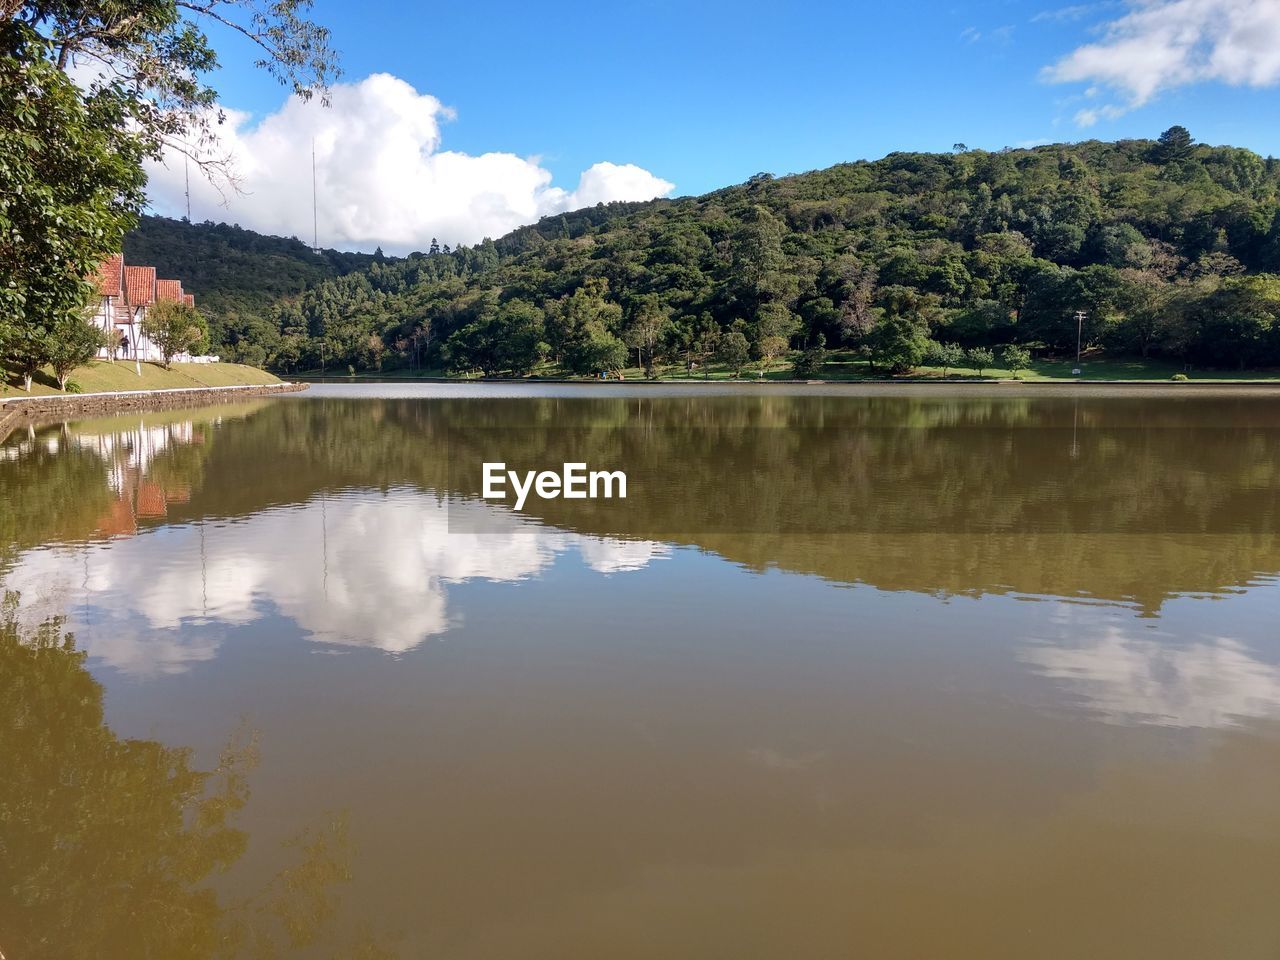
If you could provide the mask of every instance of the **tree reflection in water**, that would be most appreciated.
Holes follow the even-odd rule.
[[[256,737],[244,730],[231,737],[212,770],[197,769],[190,749],[143,739],[121,738],[105,723],[102,687],[85,668],[85,656],[57,616],[25,631],[19,624],[19,595],[6,591],[0,616],[0,765],[5,783],[0,795],[0,857],[5,865],[0,887],[0,948],[13,960],[266,958],[283,956],[324,941],[339,902],[339,887],[350,879],[345,817],[308,828],[287,844],[290,861],[260,891],[224,902],[209,881],[230,868],[245,852],[249,837],[234,822],[249,800],[248,775],[258,759]],[[323,957],[391,957],[370,939],[358,943],[324,944]]]

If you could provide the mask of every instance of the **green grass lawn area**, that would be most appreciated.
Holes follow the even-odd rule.
[[[87,365],[76,370],[70,379],[79,385],[82,393],[89,393],[247,385],[267,385],[281,382],[278,377],[254,367],[230,363],[192,364],[174,363],[168,371],[158,364],[142,363],[140,377],[132,362],[92,361]],[[30,395],[23,390],[21,380],[6,371],[5,381],[0,388],[0,398],[61,395],[54,376],[47,370],[35,374]]]
[[[1185,370],[1181,363],[1133,358],[1110,358],[1094,356],[1079,363],[1079,376],[1071,372],[1078,366],[1074,360],[1035,360],[1029,370],[1014,372],[998,365],[985,369],[980,378],[976,371],[966,368],[948,368],[945,373],[947,383],[999,379],[1017,379],[1029,382],[1063,382],[1120,380],[1141,381],[1171,381],[1174,375],[1184,372],[1189,380],[1201,382],[1280,382],[1280,370]],[[922,365],[906,375],[892,377],[882,369],[873,369],[867,360],[850,353],[832,351],[820,372],[810,379],[829,381],[895,380],[932,382],[944,380],[944,369]],[[659,379],[734,380],[732,370],[714,363],[698,368],[690,375],[683,365],[661,365],[658,369]],[[752,361],[742,370],[741,381],[794,379],[794,357],[779,360],[765,368],[762,376],[760,362]],[[633,367],[622,371],[626,380],[644,379],[643,369]]]
[[[1029,382],[1130,381],[1171,381],[1174,375],[1184,372],[1189,380],[1199,382],[1280,382],[1280,370],[1185,370],[1181,363],[1134,358],[1108,358],[1096,355],[1085,359],[1078,365],[1081,372],[1078,376],[1071,373],[1077,365],[1074,360],[1034,360],[1030,369],[1014,372],[998,365],[985,369],[980,378],[976,371],[966,368],[950,368],[945,371],[945,382],[964,382],[1017,379]],[[887,380],[936,382],[944,379],[944,369],[922,365],[909,374],[893,377],[881,369],[873,369],[866,359],[849,352],[832,351],[820,373],[811,379],[829,381]],[[657,369],[658,380],[702,380],[726,382],[735,380],[731,370],[722,364],[711,363],[700,366],[690,374],[683,364],[660,364]],[[357,371],[355,378],[434,379],[479,380],[478,374],[452,375],[442,369],[388,369],[381,371]],[[793,356],[777,360],[761,371],[761,363],[753,361],[743,368],[739,382],[794,379]],[[535,372],[535,378],[593,380],[597,378],[574,376],[549,363],[540,365]],[[632,366],[620,371],[626,381],[645,380],[643,368]],[[347,379],[345,371],[329,370],[322,374],[316,369],[299,375]]]
[[[968,382],[997,379],[1017,379],[1029,382],[1063,382],[1120,380],[1143,381],[1170,381],[1175,374],[1185,373],[1189,380],[1204,382],[1225,381],[1280,382],[1280,370],[1184,370],[1183,364],[1156,360],[1094,357],[1080,362],[1080,375],[1073,375],[1075,360],[1035,360],[1029,370],[1014,371],[998,366],[985,369],[980,378],[975,370],[951,367],[945,371],[945,382]],[[944,380],[944,369],[922,365],[909,374],[892,377],[882,369],[873,369],[867,360],[852,354],[833,351],[820,372],[810,379],[828,381],[894,380],[935,382]],[[732,382],[734,373],[725,366],[712,363],[688,373],[683,365],[659,365],[658,379],[688,379]],[[793,357],[778,360],[761,371],[760,362],[752,361],[742,371],[740,382],[795,379]],[[643,380],[644,370],[631,366],[622,372],[626,380]],[[555,376],[554,371],[546,370],[542,376]]]

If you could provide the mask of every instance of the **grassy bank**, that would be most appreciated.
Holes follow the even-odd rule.
[[[70,379],[85,393],[273,384],[281,382],[278,377],[257,368],[233,363],[187,364],[174,363],[169,371],[157,364],[142,363],[140,377],[132,362],[93,361],[87,365],[77,369]],[[35,375],[30,395],[23,390],[19,379],[9,374],[0,388],[0,398],[60,395],[55,378],[46,370]]]
[[[918,367],[910,374],[891,377],[881,369],[874,369],[867,360],[850,353],[833,351],[821,371],[810,379],[834,382],[851,382],[892,379],[906,382],[946,380],[950,382],[1014,379],[1032,382],[1126,381],[1145,382],[1171,381],[1179,373],[1196,382],[1280,382],[1280,370],[1186,370],[1182,364],[1135,358],[1092,357],[1079,364],[1080,374],[1074,375],[1075,360],[1035,360],[1028,369],[1015,372],[998,365],[985,369],[980,377],[976,371],[964,368]],[[659,365],[656,372],[658,380],[689,380],[730,381],[735,379],[733,371],[722,364],[710,363],[689,372],[684,365]],[[355,378],[436,379],[478,379],[478,375],[450,375],[443,369],[389,369],[381,371],[358,371]],[[778,360],[761,370],[760,362],[754,361],[743,369],[738,380],[794,380],[794,358]],[[597,379],[593,377],[576,377],[551,364],[543,364],[536,370],[536,376],[547,379]],[[637,366],[621,371],[625,380],[644,380],[644,371]],[[343,377],[345,372],[331,368],[324,372],[313,370],[298,375],[305,376]]]

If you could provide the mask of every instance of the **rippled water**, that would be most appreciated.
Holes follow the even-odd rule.
[[[902,391],[356,385],[241,405],[71,423],[11,436],[0,449],[0,583],[7,595],[0,650],[0,946],[6,957],[482,957],[1269,958],[1280,956],[1280,585],[1280,399],[1264,394]],[[522,512],[480,497],[479,463],[492,458],[529,470],[575,460],[629,474],[627,500],[531,501]]]

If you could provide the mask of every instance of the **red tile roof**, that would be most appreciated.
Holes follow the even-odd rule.
[[[99,296],[106,297],[123,297],[124,267],[124,259],[122,254],[116,254],[103,261],[98,268],[95,280]]]
[[[184,300],[181,281],[169,279],[157,279],[156,284],[156,301],[180,303]]]
[[[194,295],[190,294],[184,294],[183,301],[187,306],[195,307],[195,299]]]
[[[124,266],[126,295],[127,301],[130,306],[149,306],[156,301],[156,271],[154,267],[146,267]]]

